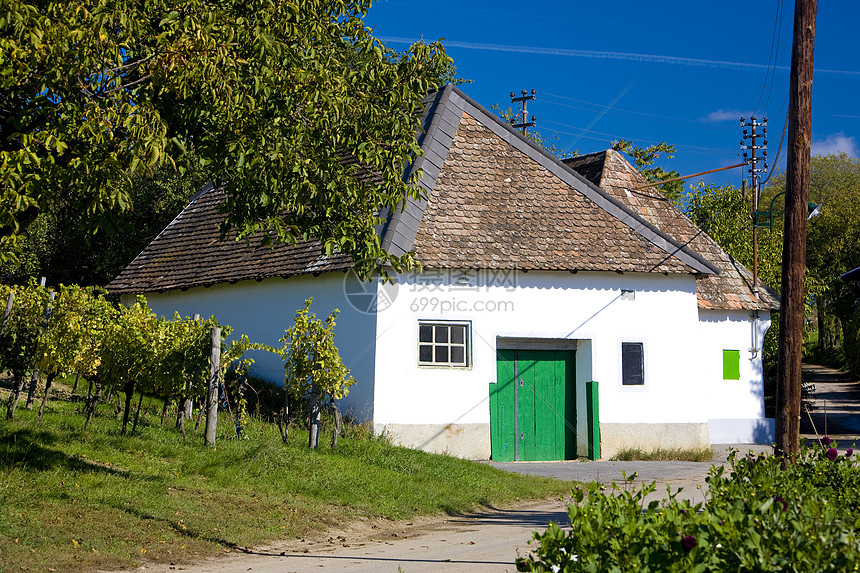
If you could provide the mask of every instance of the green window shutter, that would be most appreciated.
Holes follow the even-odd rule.
[[[723,380],[740,380],[740,350],[723,350]]]

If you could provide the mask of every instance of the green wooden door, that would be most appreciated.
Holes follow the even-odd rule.
[[[491,431],[491,456],[493,460],[502,461],[515,461],[515,455],[515,402],[515,350],[499,350],[497,364],[497,382],[490,385]]]
[[[490,385],[491,431],[491,445],[492,459],[500,461],[525,461],[570,459],[575,457],[575,412],[574,353],[570,351],[542,350],[501,350],[497,356],[497,382]]]

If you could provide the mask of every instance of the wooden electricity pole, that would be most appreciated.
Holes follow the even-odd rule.
[[[779,357],[777,377],[776,453],[790,458],[799,452],[802,332],[804,308],[804,278],[806,262],[806,246],[811,133],[811,107],[815,26],[817,0],[795,0],[794,33],[790,77],[786,195],[782,273],[782,299],[780,317]]]

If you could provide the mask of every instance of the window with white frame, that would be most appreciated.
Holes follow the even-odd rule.
[[[419,364],[460,367],[465,367],[469,366],[470,341],[470,324],[453,322],[419,322],[418,343]]]

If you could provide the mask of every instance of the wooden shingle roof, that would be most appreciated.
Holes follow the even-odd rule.
[[[291,245],[263,246],[259,240],[249,242],[232,239],[220,240],[219,226],[224,216],[218,211],[224,200],[223,192],[210,187],[193,198],[189,204],[107,287],[110,292],[135,294],[173,290],[253,279],[260,280],[271,277],[318,273],[335,270],[345,270],[352,267],[352,258],[340,253],[326,258],[319,242],[311,241]]]
[[[470,115],[464,112],[457,132],[422,218],[414,243],[414,249],[423,265],[433,268],[498,268],[528,270],[548,270],[689,273],[697,271],[684,262],[653,243],[570,185],[502,139]]]
[[[632,208],[643,217],[689,246],[720,270],[719,274],[697,277],[697,297],[699,306],[704,309],[735,310],[777,310],[779,306],[778,295],[759,280],[759,300],[754,297],[752,291],[752,273],[729,255],[710,237],[685,216],[674,204],[653,187],[635,188],[647,185],[648,181],[615,150],[608,150],[564,160],[566,164]]]
[[[636,272],[696,275],[701,291],[698,303],[705,308],[751,308],[738,280],[707,282],[734,271],[742,279],[744,273],[722,259],[728,256],[667,201],[635,202],[622,190],[627,177],[642,177],[618,155],[608,151],[575,159],[570,168],[515,131],[504,122],[451,85],[428,96],[420,140],[424,152],[406,172],[422,169],[420,183],[427,199],[406,202],[404,208],[387,215],[388,223],[380,230],[383,247],[396,255],[412,250],[426,268],[486,268]],[[114,293],[141,293],[349,269],[353,263],[347,255],[324,256],[319,242],[309,241],[295,245],[259,246],[259,241],[219,240],[220,207],[224,196],[214,188],[197,195],[186,208],[107,288]]]

